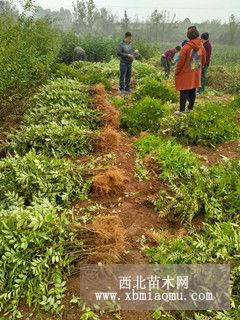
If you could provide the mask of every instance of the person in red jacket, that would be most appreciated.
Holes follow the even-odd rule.
[[[203,46],[201,39],[199,38],[200,34],[196,28],[190,28],[187,33],[187,36],[189,40],[184,46],[181,51],[179,57],[175,72],[175,84],[176,90],[180,91],[180,111],[176,111],[175,114],[180,114],[185,111],[191,111],[194,107],[196,96],[196,89],[201,86],[201,76],[202,68],[205,64],[206,60],[206,52]],[[186,108],[187,100],[189,103],[187,109]]]
[[[202,94],[205,90],[206,84],[206,74],[209,66],[211,62],[212,48],[212,46],[209,40],[209,34],[205,32],[205,33],[202,34],[201,37],[203,44],[204,47],[206,52],[206,61],[202,69],[201,82],[201,87],[197,89],[198,94]]]
[[[171,69],[170,65],[173,64],[174,64],[174,56],[180,52],[182,47],[178,46],[175,48],[171,48],[166,51],[162,54],[161,61],[164,68],[165,74],[167,78],[169,78]]]

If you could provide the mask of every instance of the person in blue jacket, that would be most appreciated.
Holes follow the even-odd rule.
[[[130,83],[131,85],[132,69],[132,65],[134,58],[134,56],[132,46],[132,35],[130,32],[126,32],[123,40],[120,44],[117,49],[117,55],[119,56],[120,60],[120,93],[122,94],[131,92]]]

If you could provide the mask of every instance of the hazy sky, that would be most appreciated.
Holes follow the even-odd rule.
[[[169,10],[172,14],[176,13],[178,21],[188,17],[193,21],[197,22],[209,19],[220,19],[223,21],[227,21],[230,15],[233,13],[240,18],[240,0],[228,0],[224,1],[218,0],[202,0],[200,1],[188,0],[183,1],[177,0],[110,0],[95,0],[96,5],[99,7],[106,7],[119,16],[122,16],[125,9],[128,11],[130,17],[135,17],[137,14],[140,18],[147,15],[156,9],[161,10]],[[45,8],[58,9],[61,7],[72,9],[72,4],[74,0],[35,0],[35,3]]]

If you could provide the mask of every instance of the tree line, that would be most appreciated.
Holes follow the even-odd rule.
[[[196,23],[187,17],[182,21],[177,20],[176,15],[164,10],[163,11],[155,10],[147,17],[143,19],[136,17],[133,19],[129,17],[127,10],[123,12],[122,17],[118,17],[105,8],[98,8],[93,0],[75,0],[72,11],[68,9],[62,8],[58,11],[54,11],[37,6],[34,7],[34,18],[39,19],[47,16],[51,19],[53,24],[64,31],[73,31],[78,34],[82,35],[92,33],[104,36],[119,37],[119,34],[129,30],[134,34],[136,40],[150,42],[175,42],[182,38],[185,33],[188,26],[192,24],[196,25],[202,32],[206,31],[210,33],[212,41],[223,44],[232,45],[240,45],[240,21],[233,13],[229,18],[228,22],[224,23],[217,19],[210,21],[204,21],[200,23]],[[4,1],[0,0],[0,12],[7,11],[13,14],[18,14],[18,10],[7,0]],[[24,1],[25,5],[33,5],[32,1]]]

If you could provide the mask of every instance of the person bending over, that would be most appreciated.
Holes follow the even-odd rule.
[[[164,68],[165,74],[168,79],[169,77],[171,68],[171,64],[174,64],[174,56],[180,52],[182,47],[178,46],[175,48],[171,48],[166,51],[162,54],[161,61]]]

